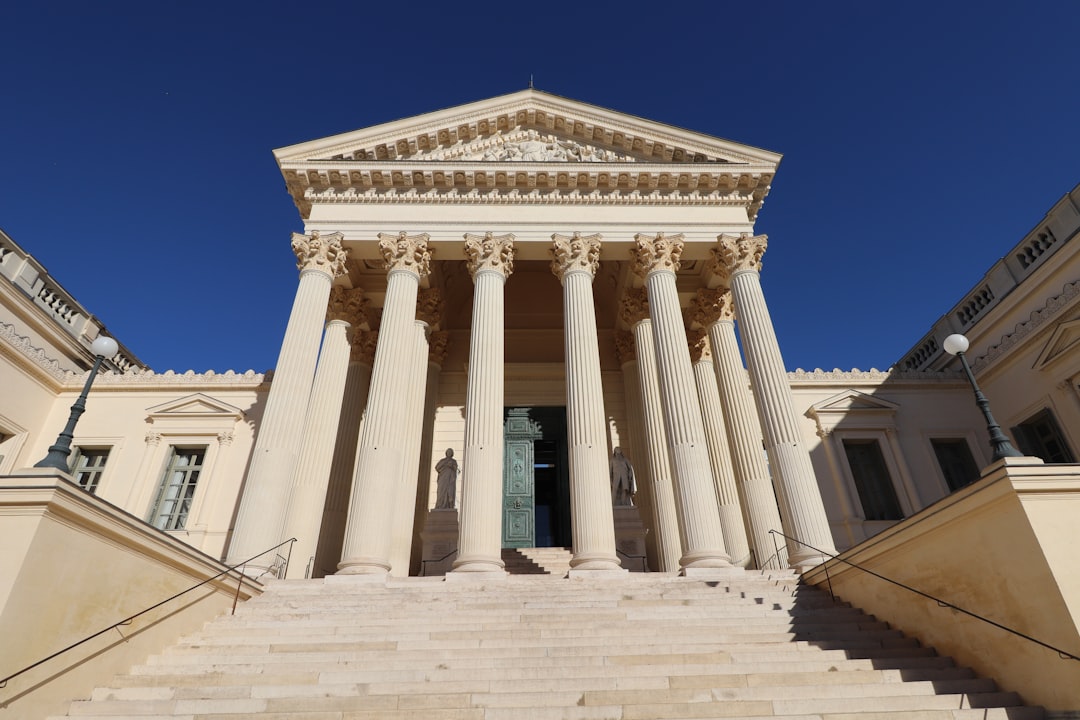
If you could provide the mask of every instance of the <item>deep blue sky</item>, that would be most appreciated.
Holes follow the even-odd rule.
[[[1080,2],[716,2],[438,3],[416,2],[71,2],[4,2],[0,17],[0,224],[141,359],[157,370],[272,368],[297,283],[288,237],[302,226],[271,155],[271,149],[522,89],[532,74],[541,90],[779,152],[785,157],[756,227],[771,236],[762,280],[788,368],[888,368],[1080,179]]]

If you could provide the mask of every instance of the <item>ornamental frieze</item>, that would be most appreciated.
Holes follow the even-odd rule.
[[[500,272],[505,277],[509,277],[513,271],[514,248],[513,244],[514,234],[495,235],[491,232],[487,232],[483,236],[465,233],[465,252],[467,259],[467,268],[470,274],[474,278],[478,272],[486,270],[494,270]]]
[[[732,274],[742,271],[760,272],[762,265],[762,257],[767,248],[767,235],[761,235],[752,236],[748,232],[737,235],[723,234],[719,236],[717,246],[710,251],[712,256],[708,269],[722,279],[729,278]]]
[[[317,231],[312,231],[311,235],[304,235],[300,233],[293,233],[291,244],[292,249],[297,259],[298,270],[302,273],[309,270],[319,270],[329,275],[333,279],[345,273],[345,263],[347,256],[347,252],[341,245],[344,236],[338,232],[323,236]]]
[[[554,258],[551,267],[553,272],[561,281],[567,273],[575,271],[586,271],[593,277],[598,269],[601,244],[601,236],[597,234],[583,236],[578,232],[574,232],[572,236],[565,236],[558,234],[552,234],[553,247],[551,253]]]
[[[634,272],[644,279],[650,272],[663,271],[677,272],[680,267],[680,260],[683,249],[683,234],[677,234],[668,236],[662,232],[655,235],[637,234],[635,238],[636,247],[630,251],[634,259]]]
[[[425,233],[410,235],[403,231],[396,234],[389,233],[378,233],[379,249],[385,263],[385,269],[389,272],[404,270],[411,272],[421,278],[426,277],[430,272],[431,252],[428,248],[429,235]]]
[[[734,319],[734,305],[730,290],[723,288],[708,289],[704,288],[698,290],[696,296],[691,302],[690,308],[692,321],[706,328],[714,323],[722,321],[730,321]]]

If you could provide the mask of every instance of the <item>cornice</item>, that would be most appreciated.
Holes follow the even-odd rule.
[[[0,339],[7,343],[13,350],[34,368],[56,381],[65,382],[69,376],[75,374],[62,368],[57,360],[49,357],[44,350],[33,345],[29,338],[18,334],[12,324],[0,322]]]
[[[1055,316],[1063,309],[1072,305],[1074,300],[1080,295],[1080,279],[1065,284],[1061,293],[1050,298],[1045,303],[1044,307],[1031,313],[1029,320],[1017,324],[1013,332],[1003,336],[999,343],[990,347],[984,355],[975,358],[972,367],[981,370],[986,369],[1024,339],[1033,333]]]
[[[848,370],[835,369],[828,371],[819,368],[809,371],[799,368],[787,373],[790,383],[806,384],[819,383],[823,384],[840,383],[879,383],[899,381],[909,381],[921,383],[945,383],[952,384],[963,380],[961,373],[934,371],[901,370],[893,369],[882,371],[875,368],[865,371],[855,368]]]
[[[203,373],[196,373],[192,370],[180,373],[171,370],[160,373],[149,370],[143,371],[131,371],[122,374],[112,373],[99,375],[95,380],[94,387],[171,386],[189,385],[194,386],[225,386],[232,385],[244,388],[256,388],[269,379],[268,375],[250,370],[240,373],[231,370],[221,373],[210,370]],[[68,372],[68,382],[76,384],[83,382],[86,374],[78,375]]]

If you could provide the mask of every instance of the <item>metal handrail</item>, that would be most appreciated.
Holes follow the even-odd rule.
[[[802,541],[775,530],[770,530],[769,533],[780,536],[804,546],[822,555],[838,561],[932,601],[941,607],[951,609],[1015,635],[1057,653],[1061,659],[1069,659],[1080,661],[1080,657],[1074,654],[1042,641],[964,608],[917,589],[868,569],[839,556],[822,550]],[[827,563],[822,563],[827,573]]]
[[[434,563],[441,562],[445,560],[459,551],[459,549],[455,548],[440,558],[427,560],[428,559],[422,560],[420,576],[427,577],[426,573],[427,563],[430,562]]]
[[[81,645],[110,631],[129,624],[135,619],[181,596],[232,572],[238,568],[244,567],[250,562],[287,544],[290,545],[290,558],[292,543],[296,542],[297,538],[290,538],[236,565],[229,567],[215,575],[200,582],[130,616],[76,642],[0,680],[0,689],[5,688],[9,681]],[[237,598],[244,576],[242,570],[238,578]],[[288,558],[285,558],[284,569],[287,569]],[[234,598],[233,611],[235,612],[236,602]]]

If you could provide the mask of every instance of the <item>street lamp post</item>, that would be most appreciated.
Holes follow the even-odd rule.
[[[969,346],[969,340],[962,334],[953,334],[944,339],[943,346],[945,351],[958,357],[974,391],[976,404],[982,412],[986,420],[993,454],[991,461],[995,462],[1006,457],[1022,457],[1023,454],[1014,448],[993,417],[989,407],[989,402],[977,384],[971,369],[966,359],[965,353]]]
[[[49,452],[44,458],[33,466],[40,468],[51,468],[65,472],[69,471],[68,463],[75,426],[85,410],[86,402],[89,390],[104,360],[113,358],[118,352],[118,344],[114,339],[104,336],[100,336],[91,344],[91,349],[95,356],[95,360],[79,397],[71,407],[70,415],[65,427],[58,436],[55,444],[49,447]]]

